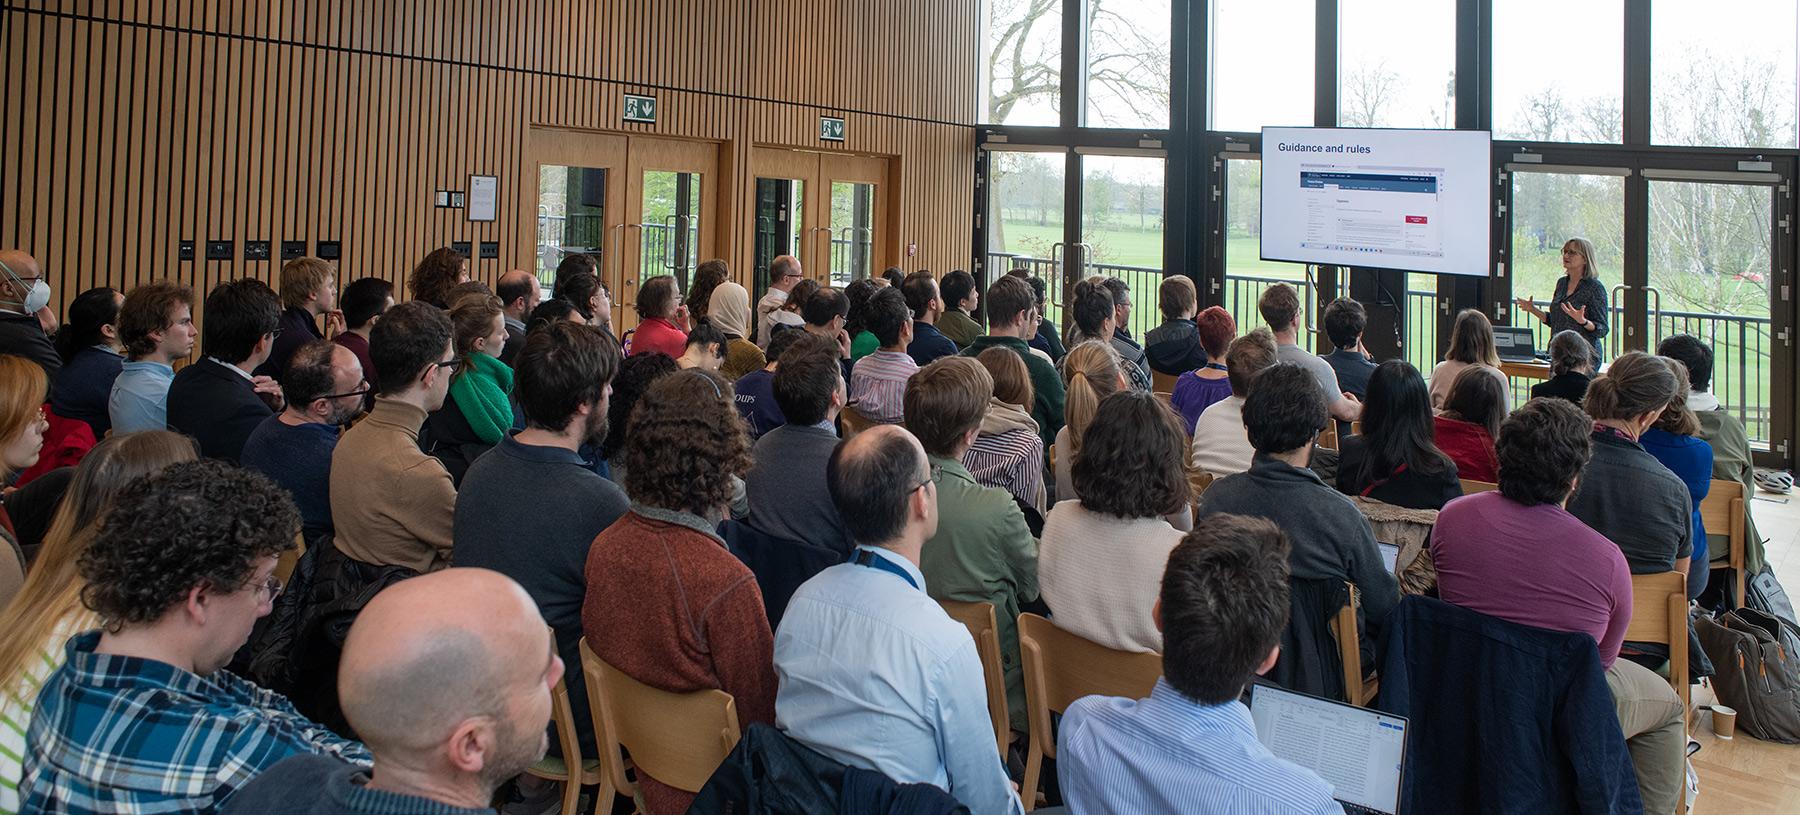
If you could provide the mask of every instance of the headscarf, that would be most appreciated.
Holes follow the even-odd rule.
[[[720,284],[714,289],[709,302],[707,319],[729,337],[744,338],[748,336],[749,313],[749,299],[747,290],[737,282],[727,281]]]

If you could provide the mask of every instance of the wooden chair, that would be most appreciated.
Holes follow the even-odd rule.
[[[1686,595],[1686,577],[1678,572],[1631,575],[1634,599],[1631,620],[1623,638],[1627,641],[1667,645],[1670,652],[1668,678],[1686,710],[1690,702],[1688,646],[1688,603]]]
[[[1730,480],[1712,479],[1707,497],[1700,504],[1702,522],[1709,534],[1729,533],[1728,565],[1734,572],[1735,604],[1741,608],[1745,600],[1746,497],[1742,483]]]
[[[1358,591],[1354,584],[1346,583],[1348,598],[1345,604],[1328,624],[1337,643],[1340,657],[1347,702],[1353,705],[1364,706],[1372,699],[1377,686],[1377,680],[1372,677],[1366,681],[1363,677],[1360,648],[1360,636],[1357,624],[1357,612],[1360,605]]]
[[[1328,418],[1326,427],[1319,434],[1317,444],[1320,448],[1337,451],[1339,447],[1337,425],[1336,420]]]
[[[842,431],[842,439],[848,439],[859,433],[874,427],[877,423],[871,420],[852,407],[846,405],[839,413],[839,424]]]
[[[1197,524],[1200,516],[1199,511],[1200,502],[1203,495],[1215,478],[1212,474],[1191,467],[1188,472],[1188,479],[1191,495],[1191,511],[1193,519]]]
[[[1464,495],[1470,495],[1482,492],[1492,491],[1496,491],[1498,487],[1497,483],[1465,479],[1460,481]]]
[[[615,794],[637,797],[636,785],[626,774],[627,765],[621,751],[628,751],[637,770],[671,787],[696,793],[731,752],[741,735],[733,698],[719,689],[677,694],[643,685],[595,656],[583,637],[580,648],[603,779],[597,797],[599,811],[610,807]]]
[[[1153,653],[1130,653],[1107,648],[1055,627],[1047,618],[1025,612],[1017,620],[1027,702],[1030,737],[1021,797],[1028,812],[1035,806],[1044,758],[1055,758],[1055,739],[1051,726],[1051,713],[1062,713],[1075,699],[1094,694],[1139,698],[1147,697],[1162,674],[1161,655]]]
[[[307,548],[304,532],[296,533],[295,541],[296,547],[278,556],[278,561],[272,576],[284,585],[288,583],[298,561],[304,554]]]
[[[1000,642],[995,607],[989,603],[940,600],[940,604],[949,616],[967,627],[976,644],[982,664],[990,716],[994,729],[998,749],[1003,761],[1011,738],[1011,731]]]
[[[1153,392],[1160,394],[1172,394],[1180,376],[1167,374],[1152,369]]]
[[[1351,424],[1351,434],[1357,436],[1363,435],[1362,425],[1362,421],[1360,420],[1354,420]]]
[[[586,759],[582,757],[571,705],[565,684],[560,678],[553,689],[553,721],[560,750],[561,757],[548,755],[526,770],[526,774],[563,784],[562,812],[577,813],[582,811],[579,807],[580,790],[585,786],[599,787],[602,783],[601,762],[597,759]],[[607,797],[604,802],[609,811],[611,798]]]

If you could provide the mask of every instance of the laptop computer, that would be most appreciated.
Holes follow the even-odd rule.
[[[1525,327],[1495,326],[1493,329],[1497,353],[1502,362],[1531,362],[1536,361],[1535,341],[1530,328]]]
[[[1252,686],[1250,708],[1258,740],[1276,756],[1311,770],[1332,785],[1334,798],[1352,815],[1397,815],[1409,722],[1406,718],[1259,683]]]
[[[1387,570],[1391,574],[1396,574],[1397,561],[1400,551],[1399,545],[1390,543],[1378,542],[1378,548],[1384,564]]]

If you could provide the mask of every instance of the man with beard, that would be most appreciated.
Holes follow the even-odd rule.
[[[319,815],[347,813],[382,813],[386,815],[434,815],[487,812],[497,788],[544,756],[552,707],[551,693],[564,668],[530,599],[515,582],[489,570],[454,568],[397,583],[372,599],[352,625],[343,650],[338,679],[344,713],[375,757],[372,772],[330,757],[302,756],[271,767],[228,801],[226,814]]]
[[[342,428],[360,414],[370,388],[357,356],[349,349],[324,340],[313,340],[291,352],[281,386],[287,403],[283,411],[264,420],[246,439],[240,458],[241,465],[262,473],[290,492],[301,514],[303,533],[309,543],[333,532],[329,493],[331,461]]]
[[[557,650],[568,667],[566,682],[584,755],[596,754],[577,643],[582,635],[581,611],[586,590],[585,567],[591,542],[628,510],[628,498],[618,486],[594,473],[577,452],[583,444],[604,438],[611,384],[619,368],[620,350],[604,330],[561,320],[532,330],[516,360],[515,393],[526,419],[526,429],[504,439],[470,466],[456,498],[452,561],[458,566],[493,569],[517,581],[530,595],[556,633]]]

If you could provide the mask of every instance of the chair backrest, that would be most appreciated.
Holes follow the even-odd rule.
[[[1741,483],[1733,480],[1711,479],[1707,496],[1701,501],[1700,510],[1703,525],[1709,534],[1726,534],[1728,541],[1728,565],[1735,571],[1735,602],[1741,607],[1744,602],[1746,523],[1746,499],[1744,487]],[[1705,564],[1698,564],[1689,568],[1706,568]]]
[[[727,693],[714,689],[683,693],[666,692],[640,683],[595,656],[583,637],[580,647],[603,774],[624,794],[633,794],[636,788],[626,776],[620,748],[628,752],[639,771],[670,787],[697,793],[732,750],[741,736],[733,698]]]
[[[1326,426],[1318,436],[1317,445],[1324,449],[1339,450],[1337,424],[1336,420],[1328,417]]]
[[[1688,605],[1686,593],[1686,576],[1672,571],[1663,573],[1632,575],[1633,603],[1631,620],[1623,638],[1628,641],[1668,645],[1669,651],[1669,681],[1685,705],[1689,702],[1688,623]]]
[[[976,644],[982,664],[987,693],[987,700],[998,748],[1003,758],[1011,738],[1011,731],[995,607],[990,603],[940,600],[940,604],[951,617],[967,627]]]
[[[1346,582],[1349,599],[1338,611],[1328,624],[1337,643],[1341,663],[1347,703],[1360,706],[1365,704],[1361,663],[1360,640],[1357,624],[1357,612],[1359,604],[1358,592],[1354,584]]]
[[[1360,419],[1351,421],[1351,434],[1357,436],[1363,435],[1362,425],[1362,421]]]
[[[1498,487],[1497,483],[1466,479],[1461,479],[1460,481],[1464,495],[1470,495],[1482,492],[1492,491],[1496,491]]]
[[[1175,375],[1166,374],[1152,369],[1152,376],[1153,392],[1160,394],[1172,394],[1174,388],[1179,377]]]
[[[305,535],[303,531],[296,534],[296,546],[292,549],[279,555],[277,565],[272,575],[283,584],[287,584],[299,560],[304,554],[307,548]]]
[[[1063,712],[1075,699],[1094,694],[1134,698],[1148,697],[1162,673],[1162,655],[1154,653],[1133,653],[1110,649],[1058,628],[1045,617],[1024,612],[1017,620],[1031,736],[1046,757],[1055,758],[1055,739],[1051,729],[1050,714]]]
[[[843,438],[848,439],[856,434],[874,427],[877,423],[871,420],[852,407],[846,406],[839,412],[839,422],[843,432]]]

